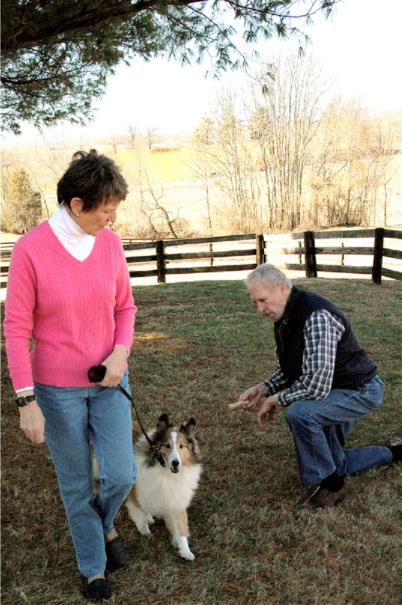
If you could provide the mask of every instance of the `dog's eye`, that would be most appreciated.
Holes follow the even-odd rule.
[[[180,444],[180,449],[183,449],[184,447],[184,445],[182,444]]]
[[[165,446],[167,449],[171,449],[169,448],[171,447],[169,443],[165,444]]]

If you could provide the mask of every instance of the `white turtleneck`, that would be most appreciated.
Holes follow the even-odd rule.
[[[56,236],[69,253],[75,258],[80,261],[84,261],[90,254],[95,243],[95,237],[86,233],[72,218],[67,207],[63,204],[49,219],[49,224]]]

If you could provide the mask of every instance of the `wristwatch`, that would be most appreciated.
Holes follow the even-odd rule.
[[[33,395],[23,396],[21,396],[16,399],[16,403],[18,407],[23,407],[31,402],[36,400],[36,398],[34,394]]]

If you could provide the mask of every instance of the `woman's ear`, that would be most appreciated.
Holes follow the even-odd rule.
[[[71,199],[70,204],[70,209],[73,215],[75,216],[79,216],[83,209],[84,204],[81,198],[75,197]]]

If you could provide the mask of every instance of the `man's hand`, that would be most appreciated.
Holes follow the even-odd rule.
[[[268,425],[266,421],[266,417],[270,421],[272,421],[275,413],[279,408],[280,411],[281,407],[278,403],[278,395],[276,394],[265,399],[258,413],[258,422],[260,426],[263,430],[268,430]]]
[[[267,391],[267,387],[264,383],[260,383],[248,389],[239,396],[239,401],[243,400],[249,402],[244,404],[244,409],[250,411],[255,411],[257,405],[261,398],[265,395]]]
[[[106,373],[104,379],[98,384],[105,387],[113,387],[118,385],[123,377],[125,371],[128,354],[126,348],[121,345],[116,345],[113,351],[102,363],[102,365],[106,366]]]
[[[20,408],[19,407],[20,417],[20,428],[33,443],[40,444],[45,441],[44,431],[45,423],[44,417],[40,408],[36,401],[33,401],[28,404]]]

